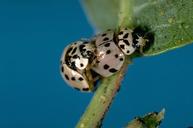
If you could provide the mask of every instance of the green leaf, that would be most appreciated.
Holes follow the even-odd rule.
[[[131,26],[132,17],[133,11],[133,0],[83,0],[83,5],[90,21],[91,21],[91,23],[96,29],[104,31],[105,30],[111,28],[118,28],[116,27],[120,25],[120,22],[123,22],[127,26]]]
[[[116,28],[122,26],[134,27],[139,26],[143,28],[148,28],[149,32],[153,33],[154,37],[154,41],[150,48],[145,51],[144,55],[147,56],[159,54],[191,43],[193,40],[193,0],[83,0],[84,6],[90,20],[93,25],[98,29],[102,31],[111,28]]]

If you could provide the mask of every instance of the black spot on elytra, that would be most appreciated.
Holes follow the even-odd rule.
[[[76,48],[78,47],[75,47],[72,52],[73,55],[76,51],[78,49]]]
[[[106,70],[109,68],[109,65],[106,64],[102,67]]]
[[[122,49],[125,49],[125,45],[120,45],[121,50]]]
[[[70,59],[71,61],[71,57],[69,56],[67,56],[63,59],[65,59],[65,62],[68,66],[72,64],[69,63],[71,63]]]
[[[109,69],[109,72],[114,73],[118,71],[114,68],[110,68],[112,69]]]
[[[108,47],[110,46],[110,43],[107,43],[103,46]]]
[[[82,63],[79,65],[82,67],[85,65]]]
[[[79,79],[79,81],[83,81],[84,80],[81,76]]]
[[[71,61],[70,67],[76,71],[75,61],[73,61],[72,63]]]
[[[115,58],[118,58],[120,56],[117,54],[115,54]]]
[[[81,90],[86,91],[90,90],[88,89],[90,88],[84,88]]]
[[[78,55],[75,55],[71,58],[75,59],[80,58]]]
[[[119,35],[122,35],[123,33],[123,31],[121,31],[120,30]]]
[[[75,81],[75,77],[72,77],[71,80],[74,81]]]
[[[130,46],[129,41],[127,40],[123,40],[123,41],[126,45]]]
[[[110,38],[106,37],[102,40],[105,41],[110,40],[108,39]]]
[[[127,53],[130,53],[129,49],[128,51],[127,49]]]
[[[123,61],[123,58],[118,59],[121,61]]]
[[[122,37],[124,38],[128,38],[129,33],[127,33]]]
[[[61,66],[61,71],[64,72],[64,68],[65,67]]]
[[[67,52],[68,53],[70,53],[71,52],[73,48],[71,47],[70,47]]]
[[[106,33],[103,33],[102,36],[103,37],[107,35]]]
[[[65,74],[65,77],[68,81],[69,79],[69,78],[67,74]]]
[[[97,59],[96,63],[100,63],[99,59],[98,61]]]
[[[82,44],[79,46],[80,51],[82,51],[85,46],[86,45]]]
[[[106,53],[106,54],[110,54],[111,52],[111,50],[107,50]]]

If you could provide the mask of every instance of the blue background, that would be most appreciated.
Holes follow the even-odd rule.
[[[79,1],[73,0],[68,1],[62,0],[7,0],[0,0],[0,128],[73,128],[77,122],[91,98],[92,94],[81,93],[68,87],[61,78],[59,71],[59,59],[64,47],[72,41],[85,37],[89,37],[93,35],[93,31],[87,20],[81,7]],[[128,72],[123,82],[121,89],[113,103],[111,108],[105,120],[104,127],[109,128],[119,128],[123,126],[135,116],[144,114],[153,111],[158,111],[165,107],[166,111],[165,119],[162,124],[162,128],[185,128],[193,124],[193,58],[193,44],[158,56],[135,59],[133,63],[129,68]]]

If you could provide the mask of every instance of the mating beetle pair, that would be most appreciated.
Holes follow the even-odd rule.
[[[125,29],[120,29],[119,33],[116,33],[112,30],[107,30],[106,32],[102,33],[99,34],[89,40],[82,40],[74,42],[65,48],[61,58],[61,74],[66,82],[71,86],[77,90],[89,92],[94,90],[94,84],[95,86],[97,80],[101,77],[107,77],[112,75],[118,71],[119,71],[123,64],[125,59],[125,56],[130,55],[136,51],[136,49],[141,49],[145,44],[147,40],[146,41],[143,37],[136,35],[132,35],[134,34],[132,30],[127,28],[123,28]],[[136,38],[133,37],[138,37]]]

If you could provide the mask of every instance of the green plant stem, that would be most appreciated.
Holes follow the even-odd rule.
[[[118,26],[119,28],[124,27],[131,27],[129,28],[133,27],[133,0],[120,0],[118,19],[119,19],[118,22]]]
[[[123,78],[125,71],[126,73],[128,63],[125,63],[120,71],[111,77],[105,78],[101,81],[100,86],[95,93],[91,101],[86,110],[82,116],[76,127],[77,128],[95,128],[100,127],[102,119],[104,118],[105,114],[110,106],[114,96],[115,96],[117,91],[119,90],[121,81]]]

